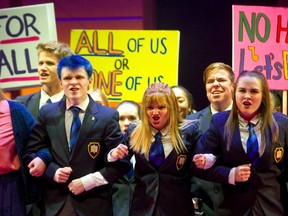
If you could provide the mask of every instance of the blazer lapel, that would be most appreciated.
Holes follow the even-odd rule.
[[[275,153],[274,152],[275,148],[274,148],[271,142],[272,138],[271,132],[270,131],[268,127],[266,127],[265,130],[265,142],[261,142],[266,144],[260,148],[264,148],[263,153],[260,157],[257,163],[257,166],[269,166],[269,165],[271,161],[266,159],[271,158],[274,160],[274,155],[270,155]],[[279,146],[277,146],[274,147],[278,147]]]
[[[210,126],[211,116],[212,115],[210,109],[210,107],[211,106],[207,107],[201,112],[199,116],[200,122],[200,126],[203,132],[204,132],[209,129]]]
[[[65,100],[59,102],[58,105],[56,112],[54,121],[55,123],[56,130],[58,137],[59,148],[60,148],[63,150],[58,152],[63,155],[61,156],[67,160],[68,162],[70,155],[68,144],[68,141],[66,136],[65,123],[65,118],[66,104]]]
[[[27,104],[27,107],[28,109],[37,120],[39,113],[40,96],[40,91],[38,92],[37,92],[32,96],[30,102],[29,100],[29,104]]]

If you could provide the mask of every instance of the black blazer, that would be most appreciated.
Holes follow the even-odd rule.
[[[45,215],[54,215],[60,210],[68,196],[71,196],[72,204],[79,215],[112,215],[112,208],[111,185],[128,171],[130,167],[129,161],[123,160],[111,163],[108,163],[106,159],[109,151],[120,143],[123,137],[118,122],[119,115],[117,111],[108,107],[99,104],[95,102],[89,97],[90,101],[86,111],[76,144],[70,154],[68,146],[65,128],[65,119],[66,101],[62,101],[55,103],[45,105],[40,109],[38,123],[32,132],[24,158],[27,164],[35,157],[35,153],[40,149],[44,147],[49,147],[53,157],[53,161],[48,165],[44,175],[45,180],[43,201],[45,205]],[[109,183],[108,185],[100,186],[84,192],[76,196],[71,193],[68,189],[68,184],[74,179],[99,171]],[[70,166],[73,171],[67,183],[61,184],[54,182],[53,179],[57,168]]]
[[[192,155],[197,141],[201,135],[198,123],[194,122],[188,127],[180,131],[181,136],[188,151],[177,154],[174,148],[172,151],[158,169],[154,168],[145,157],[142,153],[130,152],[135,155],[136,162],[134,175],[136,183],[132,204],[132,215],[138,216],[141,215],[153,215],[153,211],[158,208],[160,215],[171,216],[179,215],[188,216],[194,215],[194,210],[192,204],[190,190],[191,169],[192,161]],[[125,140],[125,144],[129,145],[129,136],[133,130],[128,131]]]
[[[38,91],[38,92],[31,94],[21,96],[17,96],[15,99],[17,101],[21,103],[31,112],[35,119],[37,119],[38,118],[39,110],[40,99],[41,95],[41,91]]]
[[[15,99],[17,101],[21,103],[31,112],[35,119],[39,118],[38,117],[39,111],[40,100],[41,96],[41,91],[38,91],[38,92],[31,94],[21,96],[17,96]],[[62,99],[63,100],[65,100],[66,96],[64,95]]]
[[[191,182],[191,193],[193,197],[196,197],[202,200],[202,207],[201,211],[204,211],[207,215],[212,216],[216,216],[225,214],[225,210],[220,207],[220,205],[223,200],[223,193],[222,189],[221,184],[201,179],[195,176],[193,176]],[[189,119],[193,120],[198,119],[200,122],[200,127],[203,133],[209,129],[211,118],[212,116],[211,107],[210,105],[205,108],[201,110],[196,113],[193,113],[187,116],[187,119]]]

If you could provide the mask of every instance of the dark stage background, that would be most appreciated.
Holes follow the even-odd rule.
[[[204,70],[210,63],[218,61],[223,62],[232,66],[232,5],[250,5],[273,6],[287,6],[287,1],[280,2],[276,1],[261,0],[256,1],[246,0],[242,1],[222,0],[207,0],[203,1],[183,0],[157,0],[157,29],[170,30],[180,30],[180,45],[179,68],[179,84],[188,89],[193,95],[197,110],[204,109],[209,103],[206,97],[205,87],[202,80],[202,74]]]

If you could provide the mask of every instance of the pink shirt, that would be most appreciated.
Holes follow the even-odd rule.
[[[0,100],[0,159],[1,157],[0,164],[0,174],[4,174],[12,172],[17,170],[20,168],[20,164],[16,148],[11,118],[10,112],[10,108],[7,100]]]

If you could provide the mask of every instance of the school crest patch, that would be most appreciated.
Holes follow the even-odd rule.
[[[275,147],[274,154],[274,159],[276,163],[279,163],[283,157],[284,155],[284,148],[282,147],[277,147],[276,149]]]
[[[100,146],[99,142],[90,142],[88,145],[88,152],[91,158],[92,157],[94,159],[96,158],[100,151]]]
[[[176,166],[177,170],[183,169],[181,168],[184,166],[186,159],[186,155],[179,155],[177,158],[176,162]]]

